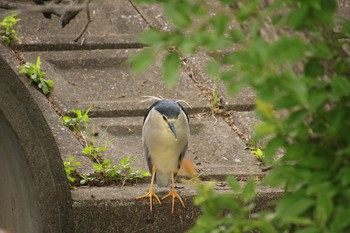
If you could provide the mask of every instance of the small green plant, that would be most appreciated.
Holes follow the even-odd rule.
[[[87,111],[77,110],[74,109],[70,111],[76,115],[76,117],[64,116],[60,117],[60,120],[62,125],[67,127],[72,130],[81,131],[82,127],[86,126],[87,122],[89,121],[89,117],[88,115],[91,108],[91,106],[90,106]]]
[[[265,155],[263,151],[261,149],[257,148],[258,149],[253,149],[251,150],[251,154],[255,155],[258,160],[262,162],[264,162]]]
[[[79,185],[83,185],[92,184],[96,181],[96,178],[95,177],[91,177],[90,174],[83,174],[82,176],[81,174],[81,179],[79,183],[81,184]]]
[[[146,171],[141,170],[143,169],[139,169],[136,171],[134,171],[131,166],[130,160],[130,156],[127,156],[122,159],[119,164],[119,174],[121,175],[122,179],[122,183],[124,184],[128,181],[132,181],[137,179],[141,179],[141,178],[150,176],[151,175],[150,172]]]
[[[53,87],[54,86],[54,82],[53,81],[49,79],[45,79],[47,73],[41,70],[41,65],[40,56],[38,56],[35,64],[33,63],[28,62],[25,64],[20,66],[20,71],[18,71],[22,74],[25,74],[30,80],[31,83],[36,83],[39,89],[43,90],[42,91],[45,95],[49,94],[49,89]]]
[[[220,97],[218,95],[217,87],[214,81],[214,85],[213,87],[211,96],[210,101],[209,107],[212,113],[215,114],[213,113],[218,113],[221,107],[220,101]]]
[[[104,158],[104,154],[111,140],[101,137],[99,142],[95,143],[95,135],[93,132],[91,140],[86,140],[85,135],[89,118],[88,114],[91,108],[91,105],[87,111],[73,110],[71,112],[75,113],[76,117],[63,116],[60,118],[61,124],[69,128],[69,129],[77,131],[84,140],[84,146],[82,153],[91,157],[93,163],[94,173],[90,174],[77,174],[75,167],[81,164],[73,161],[74,157],[70,157],[68,162],[64,163],[68,179],[71,185],[94,185],[101,186],[99,185],[119,184],[124,185],[151,175],[150,173],[139,169],[135,171],[132,167],[129,156],[124,158],[115,166],[110,160]],[[105,143],[101,146],[101,140],[105,139]],[[77,177],[80,180],[76,180]]]
[[[102,157],[102,153],[100,152],[104,152],[107,148],[107,144],[106,142],[105,146],[99,147],[95,147],[94,145],[88,146],[83,149],[82,153],[86,155],[90,155],[93,159],[97,160]]]
[[[64,166],[68,180],[69,184],[72,185],[76,182],[76,178],[74,178],[78,175],[76,169],[78,167],[83,165],[80,162],[76,161],[74,161],[74,157],[70,157],[67,159],[69,160],[64,162]]]
[[[98,173],[102,174],[104,178],[106,178],[107,181],[112,182],[116,182],[120,183],[124,186],[127,182],[131,182],[144,177],[150,176],[150,173],[141,169],[134,171],[131,166],[130,160],[130,156],[127,156],[122,159],[119,164],[115,165],[112,164],[110,160],[104,159],[103,159],[102,163],[94,163],[93,166],[95,170],[96,173]]]
[[[15,18],[16,14],[12,14],[7,16],[0,22],[0,33],[1,37],[5,44],[7,46],[12,45],[10,44],[14,41],[18,41],[19,39],[16,32],[13,28],[16,23],[22,19]]]

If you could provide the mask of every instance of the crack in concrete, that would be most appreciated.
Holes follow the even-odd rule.
[[[220,108],[216,110],[211,112],[211,113],[215,118],[215,115],[220,116],[241,139],[247,146],[250,146],[251,142],[251,140],[250,136],[246,134],[241,130],[237,127],[235,123],[231,117],[233,111],[227,111],[223,108]],[[182,59],[181,63],[184,71],[188,75],[198,88],[201,92],[202,96],[204,96],[210,103],[212,96],[212,92],[213,92],[212,88],[209,87],[204,84],[198,79],[195,76],[194,72],[193,72],[191,67],[186,63],[186,59]],[[224,103],[222,95],[219,97],[221,98],[220,102],[223,101]],[[209,110],[205,113],[210,114]]]

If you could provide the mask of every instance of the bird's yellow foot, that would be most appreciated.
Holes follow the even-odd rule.
[[[156,168],[154,165],[152,168],[152,176],[149,192],[146,194],[138,197],[135,199],[149,198],[150,200],[150,211],[152,211],[153,202],[153,198],[154,196],[160,205],[161,203],[159,197],[154,193],[153,189],[153,185],[155,176]]]
[[[170,194],[168,194],[163,197],[162,196],[162,200],[171,196],[172,198],[172,213],[174,213],[175,198],[177,198],[180,202],[184,208],[186,208],[184,203],[181,197],[176,193],[175,189],[170,189],[172,190],[168,193]]]
[[[155,194],[153,190],[150,190],[147,194],[140,196],[139,195],[136,199],[149,198],[150,200],[150,211],[152,211],[153,201],[153,197],[157,200],[160,205],[161,203],[159,197]]]

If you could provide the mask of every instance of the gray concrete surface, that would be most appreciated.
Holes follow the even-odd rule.
[[[201,209],[193,205],[194,189],[177,182],[178,189],[187,206],[184,210],[177,202],[175,214],[171,215],[170,200],[166,200],[161,206],[154,204],[154,212],[150,213],[147,200],[134,200],[136,196],[146,193],[149,184],[144,181],[133,186],[93,187],[81,187],[68,193],[62,162],[71,156],[84,165],[77,170],[82,173],[93,172],[91,160],[81,153],[82,147],[77,138],[67,129],[60,125],[58,112],[68,115],[71,109],[85,110],[92,105],[90,133],[93,129],[100,134],[94,139],[103,144],[106,138],[113,139],[106,152],[106,157],[116,163],[125,156],[131,156],[135,159],[134,167],[146,169],[146,162],[142,154],[141,135],[143,115],[150,104],[139,104],[144,95],[160,96],[187,101],[193,108],[183,105],[190,114],[191,136],[187,157],[195,163],[203,180],[214,178],[222,182],[227,175],[233,175],[244,182],[248,177],[259,178],[265,175],[258,162],[245,148],[244,142],[228,123],[219,116],[213,117],[208,111],[209,102],[202,89],[189,76],[186,70],[182,71],[175,88],[171,90],[167,89],[161,75],[161,60],[141,75],[136,76],[132,74],[130,65],[125,62],[128,57],[136,52],[143,45],[137,41],[137,35],[151,26],[157,26],[169,31],[171,27],[165,19],[159,6],[155,5],[135,6],[131,1],[118,0],[92,1],[91,8],[93,21],[79,43],[72,42],[85,23],[85,13],[81,12],[66,28],[61,29],[56,16],[50,20],[43,18],[40,13],[24,13],[19,16],[23,19],[18,26],[18,33],[21,39],[15,48],[20,51],[17,57],[21,57],[26,61],[35,62],[37,55],[41,56],[42,66],[49,78],[55,81],[55,86],[49,99],[32,87],[24,76],[18,74],[19,61],[9,49],[1,47],[0,56],[6,58],[5,64],[9,65],[5,84],[0,82],[1,92],[6,98],[16,98],[18,108],[9,105],[6,100],[0,102],[1,111],[11,111],[14,115],[4,115],[11,126],[17,125],[27,126],[19,119],[27,119],[32,134],[19,134],[27,144],[22,144],[24,156],[28,155],[23,163],[23,174],[32,173],[32,179],[22,181],[26,185],[33,188],[25,198],[33,200],[33,213],[22,211],[28,221],[34,220],[39,223],[31,227],[39,232],[183,232],[192,226]],[[232,97],[226,91],[222,83],[218,83],[219,92],[223,97],[226,110],[235,110],[229,115],[237,128],[246,134],[251,136],[253,125],[258,122],[251,112],[254,107],[254,93],[248,88]],[[206,89],[212,88],[213,82],[206,76],[204,62],[211,57],[199,53],[186,60],[188,67]],[[265,188],[258,188],[257,209],[270,208],[270,203],[281,195],[281,191]],[[19,216],[15,216],[9,221],[4,217],[12,206],[7,206],[5,214],[0,216],[0,223],[6,221],[15,223]],[[21,180],[20,172],[16,177],[7,172],[5,177]],[[227,187],[217,186],[217,192],[227,192]],[[31,140],[39,140],[40,144],[31,144]],[[17,197],[18,202],[23,203],[24,197]],[[44,207],[48,208],[47,215],[43,216]],[[0,204],[9,201],[0,197]],[[6,84],[13,86],[10,92]],[[31,100],[35,100],[36,106],[32,106]],[[13,190],[6,193],[12,197]],[[162,188],[161,194],[169,190]],[[0,157],[11,163],[7,157]],[[17,192],[23,192],[25,185]],[[1,139],[3,143],[7,144],[6,139]],[[55,193],[62,189],[62,194]],[[22,208],[30,208],[24,204]],[[28,135],[35,135],[31,139]]]
[[[27,87],[28,81],[24,83],[14,71],[15,66],[9,66],[18,62],[9,49],[0,44],[0,68],[1,72],[0,93],[0,163],[2,167],[0,171],[0,228],[7,228],[14,232],[27,232],[31,233],[42,232],[73,232],[73,227],[71,207],[72,203],[68,186],[66,180],[61,157],[57,145],[50,129],[38,105],[42,101],[48,101],[44,98],[35,98]]]
[[[190,141],[186,157],[192,161],[197,165],[198,172],[203,176],[221,179],[228,174],[240,177],[246,177],[258,175],[262,175],[261,169],[255,165],[256,161],[253,155],[244,149],[245,145],[235,133],[228,126],[221,118],[214,119],[211,115],[191,115],[190,120],[190,128],[191,134]],[[102,137],[112,140],[106,152],[106,157],[116,163],[125,156],[130,156],[135,158],[135,166],[146,170],[147,166],[143,154],[142,146],[140,142],[143,118],[139,117],[128,118],[126,117],[118,118],[95,118],[91,121],[94,126],[95,131]],[[95,138],[96,142],[100,138]]]
[[[103,229],[103,231],[96,230],[95,232],[172,232],[183,232],[191,228],[192,225],[200,213],[200,207],[194,206],[192,201],[195,196],[195,191],[193,187],[184,185],[179,189],[180,195],[184,193],[183,199],[187,208],[185,210],[178,201],[175,204],[175,212],[171,215],[171,202],[169,198],[163,201],[161,205],[154,203],[152,212],[149,211],[149,206],[147,200],[141,200],[135,201],[132,195],[144,195],[144,190],[148,189],[148,184],[138,184],[131,187],[82,188],[71,192],[74,203],[74,215],[77,233],[92,232],[91,229]],[[255,211],[271,208],[273,202],[283,194],[281,190],[273,190],[265,188],[258,188],[258,193],[256,201],[257,208]],[[221,192],[225,192],[229,191],[229,187],[217,187]],[[103,215],[104,221],[100,220]]]

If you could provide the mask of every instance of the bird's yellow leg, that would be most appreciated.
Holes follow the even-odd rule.
[[[154,165],[152,168],[152,175],[150,187],[149,192],[146,194],[138,197],[135,199],[148,198],[150,199],[150,211],[152,211],[153,202],[153,198],[154,196],[160,205],[161,203],[159,198],[155,193],[153,187],[156,170],[156,168]]]
[[[168,194],[163,197],[162,196],[162,200],[166,198],[171,196],[172,198],[172,213],[174,213],[175,198],[177,198],[180,202],[184,208],[186,208],[184,203],[181,197],[177,194],[175,190],[174,177],[174,173],[172,173],[172,186],[171,190]]]

